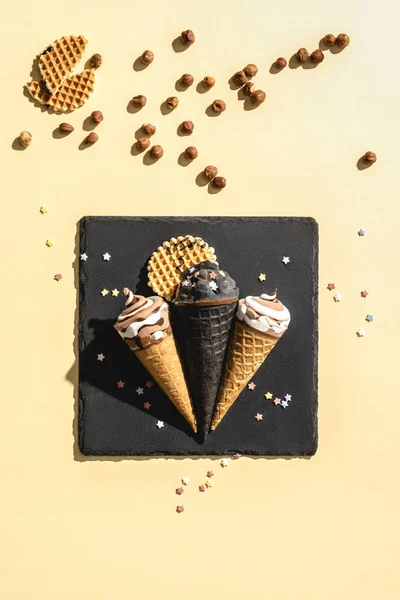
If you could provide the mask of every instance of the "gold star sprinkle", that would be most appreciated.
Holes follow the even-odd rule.
[[[48,247],[52,247],[53,245],[53,241],[51,239],[47,239],[49,240],[46,240],[46,244]]]
[[[101,294],[103,297],[107,295],[108,293],[109,295],[109,289],[108,291],[105,287],[101,292]]]
[[[259,277],[258,278],[260,282],[265,281],[266,279],[266,275],[264,273],[260,273]]]
[[[264,394],[265,399],[268,400],[272,399],[273,397],[272,393],[268,392]]]
[[[212,483],[209,479],[207,480],[206,480],[204,485],[208,488],[210,488],[214,485]]]
[[[42,214],[46,214],[48,211],[48,210],[46,206],[42,206],[40,207],[40,211]]]
[[[120,292],[116,288],[112,290],[112,296],[116,297],[118,296]]]

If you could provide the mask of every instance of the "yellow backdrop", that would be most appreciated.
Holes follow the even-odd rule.
[[[174,0],[96,2],[71,0],[64,6],[45,0],[38,3],[22,0],[3,8],[1,23],[2,86],[0,152],[2,200],[1,268],[2,338],[0,545],[0,596],[6,600],[99,600],[141,598],[263,600],[268,597],[283,600],[394,600],[399,598],[398,439],[400,411],[394,367],[398,352],[398,188],[399,152],[398,8],[392,0],[255,1],[219,0],[201,2]],[[160,215],[294,215],[315,217],[320,225],[320,443],[317,455],[309,460],[238,459],[223,470],[213,459],[83,460],[73,448],[74,392],[74,316],[77,299],[74,278],[77,221],[84,215]],[[103,53],[96,94],[82,110],[65,117],[43,113],[22,94],[35,55],[57,36],[83,33],[89,40],[88,53]],[[323,34],[343,31],[351,35],[352,45],[337,55],[327,51],[325,61],[317,69],[287,68],[277,75],[268,71],[277,56],[290,57],[301,45],[313,50]],[[227,83],[231,74],[248,62],[259,64],[258,86],[268,93],[264,106],[247,112]],[[144,120],[156,123],[165,157],[150,167],[131,154],[134,134]],[[182,94],[178,110],[163,117],[159,103],[175,93],[174,82],[184,72],[192,73],[196,81],[209,74],[218,82],[208,94],[197,94],[195,85]],[[196,123],[191,142],[199,148],[199,158],[184,169],[176,160],[188,141],[175,135],[178,122],[188,119]],[[217,164],[229,184],[218,196],[195,184],[195,177],[206,164]],[[84,120],[95,108],[104,111],[105,120],[97,129],[100,139],[94,147],[80,151]],[[175,53],[170,43],[183,29],[192,28],[198,39],[187,52]],[[135,58],[147,47],[157,55],[153,65],[140,73],[132,69]],[[229,107],[220,118],[210,118],[204,111],[213,98],[223,98]],[[129,99],[140,92],[149,97],[147,107],[136,115],[126,111]],[[12,148],[14,138],[25,128],[33,134],[33,144],[24,152]],[[356,161],[367,149],[377,152],[378,163],[360,172]],[[63,119],[75,126],[75,132],[64,140],[53,137],[53,131]],[[215,468],[214,487],[203,494],[196,490],[209,468]],[[180,500],[173,492],[184,475],[193,480]],[[333,281],[344,299],[336,305],[325,286]],[[173,511],[180,501],[187,509],[181,516]],[[359,340],[355,332],[364,325],[368,334]],[[367,312],[375,315],[374,323],[364,322]],[[363,239],[356,234],[360,226],[367,231]],[[359,296],[363,288],[371,293],[365,300]],[[52,279],[58,271],[64,276],[59,283]],[[55,240],[52,249],[44,245],[47,238]],[[44,203],[49,213],[38,212]]]

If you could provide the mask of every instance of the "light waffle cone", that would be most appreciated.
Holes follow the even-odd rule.
[[[49,94],[43,82],[33,81],[26,84],[27,89],[31,96],[40,103],[56,112],[63,112],[72,111],[84,105],[94,91],[95,73],[95,69],[89,69],[67,78],[59,89],[55,94]]]
[[[220,422],[246,385],[259,368],[270,353],[281,337],[273,337],[253,329],[236,318],[229,345],[225,368],[221,381],[216,405],[211,426],[212,431],[216,428]]]
[[[208,260],[212,262],[216,262],[216,257],[213,250],[202,238],[186,235],[166,241],[153,253],[148,262],[148,274],[149,286],[154,290],[156,294],[170,301],[172,300],[178,287],[183,279],[181,272],[204,261]]]
[[[141,362],[163,391],[173,403],[195,432],[197,431],[197,427],[188,391],[181,364],[174,340],[173,334],[169,334],[162,342],[153,344],[147,348],[135,351],[136,355]],[[129,338],[125,339],[129,346]]]
[[[50,44],[39,57],[38,63],[39,69],[46,86],[50,94],[55,94],[61,86],[64,80],[69,77],[76,66],[80,61],[85,51],[87,40],[84,36],[67,36],[61,38]]]

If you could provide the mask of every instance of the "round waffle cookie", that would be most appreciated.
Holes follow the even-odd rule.
[[[208,245],[202,238],[189,235],[185,235],[165,241],[152,255],[147,264],[149,285],[157,295],[164,297],[166,300],[171,301],[175,295],[176,290],[183,279],[182,272],[206,260],[213,262],[217,261],[213,248]]]

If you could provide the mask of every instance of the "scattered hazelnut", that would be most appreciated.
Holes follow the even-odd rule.
[[[171,110],[176,108],[177,107],[179,103],[179,99],[176,97],[169,97],[168,99],[167,97],[166,103],[167,105]]]
[[[246,78],[251,78],[257,75],[258,71],[258,67],[254,64],[248,64],[243,70],[244,74],[248,77]]]
[[[217,188],[218,189],[224,189],[222,188],[226,187],[226,179],[223,177],[218,176],[213,179],[212,182],[213,187]]]
[[[343,48],[349,45],[350,43],[350,37],[346,34],[342,33],[337,36],[336,41],[337,46],[338,46],[341,48]]]
[[[74,131],[74,127],[71,125],[67,123],[61,123],[59,126],[60,131],[64,133],[70,133]]]
[[[184,74],[180,79],[180,84],[184,87],[189,87],[193,84],[194,80],[193,76],[189,74]]]
[[[215,84],[215,78],[209,76],[205,76],[202,81],[204,87],[208,89],[212,88]]]
[[[248,80],[248,78],[244,72],[245,71],[239,71],[235,73],[232,78],[233,83],[237,86],[243,86]]]
[[[25,131],[22,131],[19,137],[19,141],[22,147],[26,148],[31,145],[32,140],[32,136],[29,132]]]
[[[377,158],[376,154],[374,152],[370,151],[367,151],[363,157],[364,162],[368,164],[372,164],[376,162]]]
[[[103,57],[99,54],[94,54],[91,58],[89,62],[89,63],[91,67],[96,69],[100,67],[103,63]]]
[[[158,159],[162,157],[163,155],[163,148],[159,145],[154,145],[150,150],[151,153],[154,158]]]
[[[152,51],[148,50],[147,50],[145,51],[144,51],[140,58],[141,62],[145,65],[148,65],[152,63],[154,59],[154,54]]]
[[[306,48],[300,48],[297,52],[297,57],[300,62],[303,63],[307,62],[309,58],[309,54]]]
[[[87,137],[85,141],[86,144],[93,144],[98,141],[98,136],[95,132],[91,132]]]
[[[192,30],[186,30],[181,33],[181,38],[183,43],[187,45],[192,45],[195,41],[195,36]]]
[[[193,122],[189,121],[184,121],[183,123],[182,121],[181,128],[182,132],[185,133],[191,134],[192,133],[194,129],[194,125]]]
[[[209,165],[211,166],[207,166],[204,170],[204,173],[205,177],[211,180],[215,178],[217,176],[218,172],[218,171],[217,167],[213,166]]]
[[[217,113],[221,113],[226,110],[226,103],[223,101],[219,99],[218,99],[214,101],[212,105],[212,109]]]
[[[104,118],[102,112],[97,110],[92,112],[91,116],[93,120],[96,124],[99,124],[103,119]]]
[[[192,146],[191,146],[187,148],[186,147],[185,153],[186,157],[192,160],[198,157],[198,151],[196,147]]]
[[[325,57],[323,53],[320,49],[316,49],[318,50],[313,51],[310,56],[310,61],[315,64],[319,64],[319,63],[323,62],[323,61]]]
[[[261,90],[256,90],[252,95],[252,97],[254,104],[258,105],[262,104],[265,100],[266,96],[265,92]]]
[[[131,103],[137,108],[142,108],[146,105],[147,101],[147,97],[141,94],[132,98]]]
[[[150,144],[150,140],[148,138],[144,137],[137,139],[137,146],[139,150],[144,150],[148,148]]]
[[[287,65],[287,60],[283,57],[279,57],[275,62],[276,67],[281,70],[285,68]]]
[[[252,96],[252,95],[256,90],[256,88],[253,82],[249,81],[242,87],[243,91],[246,96]]]
[[[332,34],[328,34],[324,36],[323,41],[324,42],[326,46],[331,47],[335,45],[336,41],[336,37]]]
[[[142,130],[145,131],[143,132],[149,136],[150,136],[154,135],[156,132],[156,126],[150,123],[144,123],[142,126]]]

